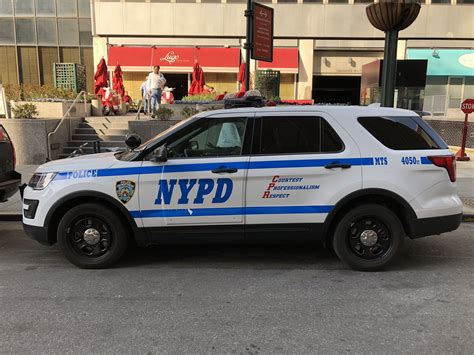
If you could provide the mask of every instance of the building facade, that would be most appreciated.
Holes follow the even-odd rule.
[[[5,84],[31,84],[36,85],[53,84],[53,63],[58,62],[79,63],[86,65],[87,83],[88,91],[93,89],[93,60],[91,20],[91,0],[0,0],[0,83]]]

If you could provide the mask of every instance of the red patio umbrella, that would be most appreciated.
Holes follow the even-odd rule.
[[[113,90],[119,94],[123,99],[123,97],[125,93],[125,89],[123,83],[123,73],[119,64],[117,62],[117,66],[115,68],[113,78]]]
[[[245,92],[246,90],[245,75],[246,67],[246,63],[244,62],[242,62],[240,66],[237,80],[241,85],[240,92]]]
[[[205,80],[203,71],[198,62],[197,61],[194,65],[193,69],[192,78],[192,82],[190,88],[188,92],[189,95],[201,94],[203,91],[205,83]]]
[[[108,73],[107,66],[104,59],[103,57],[98,64],[96,72],[94,76],[94,94],[97,96],[103,96],[104,92],[103,87],[108,87]]]

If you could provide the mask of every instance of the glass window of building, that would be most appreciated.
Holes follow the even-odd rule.
[[[0,44],[14,44],[14,31],[13,18],[0,18]]]
[[[201,0],[201,3],[221,3],[221,0]]]
[[[57,36],[56,19],[48,18],[37,18],[37,30],[38,44],[43,45],[57,45],[58,41]]]
[[[35,31],[35,22],[33,18],[15,18],[16,30],[16,38],[18,44],[36,44]]]
[[[77,19],[58,19],[59,39],[59,44],[69,46],[77,46],[79,43],[79,38],[78,23]]]
[[[15,14],[17,16],[32,16],[34,15],[34,11],[33,0],[14,0]]]
[[[0,46],[0,58],[3,58],[0,61],[0,83],[5,84],[18,84],[17,71],[17,64],[16,60],[15,47],[11,46],[12,47]]]
[[[451,0],[431,0],[431,3],[434,4],[451,4]]]
[[[0,16],[4,16],[13,15],[13,9],[11,0],[0,0]]]
[[[90,4],[89,0],[79,0],[78,3],[78,5],[79,17],[88,18],[92,17],[91,16]]]
[[[464,81],[464,77],[450,77],[448,83],[448,108],[451,109],[457,109],[461,106]]]
[[[57,13],[58,17],[77,17],[77,0],[58,0],[57,3]]]
[[[279,4],[280,3],[297,3],[297,0],[277,0]]]
[[[473,5],[474,4],[474,0],[457,0],[457,4],[469,4]]]
[[[59,62],[58,57],[58,52],[57,47],[39,47],[38,57],[39,57],[40,76],[41,84],[52,85],[54,84],[53,79],[53,63]]]
[[[87,91],[89,92],[93,92],[93,88],[94,80],[93,78],[94,74],[93,51],[93,48],[88,48],[82,47],[80,50],[81,62],[86,68],[86,83]]]
[[[323,1],[324,0],[303,0],[303,3],[321,3],[322,5]]]
[[[20,76],[20,82],[24,84],[31,84],[38,85],[39,83],[38,67],[37,62],[37,51],[36,47],[18,47],[18,57]]]
[[[354,3],[357,4],[363,4],[372,3],[375,1],[373,0],[354,0]]]
[[[60,61],[64,63],[80,63],[79,49],[78,48],[60,47]]]
[[[91,21],[88,19],[80,19],[79,22],[79,34],[80,44],[83,45],[92,45]]]
[[[36,15],[39,16],[55,16],[56,14],[55,4],[55,0],[36,0]]]

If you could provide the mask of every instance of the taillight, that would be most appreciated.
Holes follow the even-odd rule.
[[[455,182],[456,180],[456,161],[454,156],[428,156],[428,159],[435,165],[439,167],[444,167],[447,171],[450,178],[451,182]]]
[[[13,166],[13,170],[15,170],[16,166],[16,153],[13,143],[11,144],[12,148]]]

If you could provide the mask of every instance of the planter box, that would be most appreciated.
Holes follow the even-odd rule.
[[[177,104],[163,104],[159,106],[161,107],[165,107],[173,111],[174,112],[173,119],[174,120],[181,120],[187,118],[182,114],[182,110],[186,107],[194,108],[200,112],[202,112],[210,109],[211,108],[219,109],[223,109],[225,105],[221,104],[190,104],[181,103]]]
[[[62,118],[65,114],[69,108],[72,102],[43,102],[29,101],[27,102],[19,101],[17,102],[12,102],[12,105],[21,105],[26,103],[30,103],[35,105],[37,109],[38,113],[38,118]],[[76,103],[70,112],[70,117],[84,117],[91,116],[91,104],[86,104],[86,108],[84,108],[84,103]]]
[[[54,131],[61,121],[61,119],[0,119],[0,123],[5,127],[13,143],[15,148],[18,165],[43,164],[46,160],[48,156],[48,134]],[[83,119],[77,118],[64,120],[62,125],[58,129],[56,133],[52,135],[50,139],[52,158],[56,159],[62,147],[66,145],[70,137],[69,130],[69,122],[73,129]]]
[[[167,121],[155,120],[144,120],[136,121],[138,120],[128,121],[129,129],[129,133],[134,133],[139,135],[142,142],[144,142],[150,139],[172,126],[181,121],[179,120],[171,120]]]

